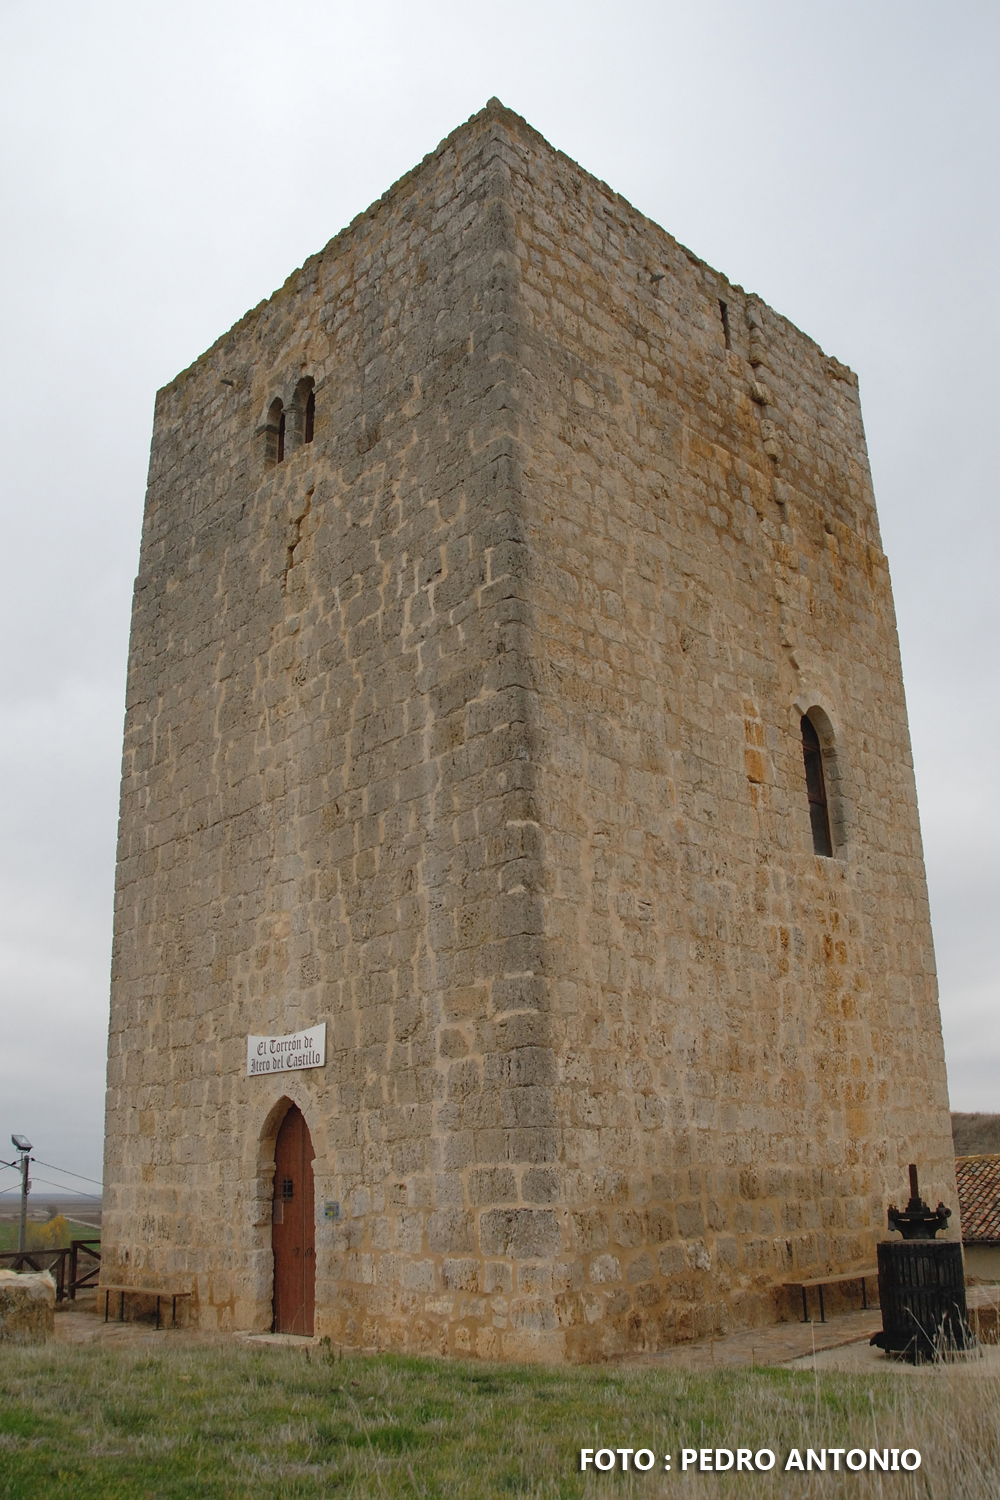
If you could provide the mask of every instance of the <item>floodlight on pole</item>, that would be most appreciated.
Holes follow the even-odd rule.
[[[32,1148],[31,1142],[23,1135],[15,1133],[11,1137],[12,1142],[20,1154],[21,1186],[21,1197],[18,1251],[22,1253],[26,1250],[26,1223],[27,1197],[30,1189],[29,1174],[29,1154]]]

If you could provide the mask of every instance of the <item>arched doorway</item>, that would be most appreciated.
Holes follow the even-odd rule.
[[[313,1150],[309,1131],[301,1111],[293,1103],[284,1116],[276,1139],[274,1189],[272,1220],[272,1246],[274,1261],[273,1328],[274,1332],[312,1335],[314,1327],[315,1283],[315,1222],[314,1217]]]

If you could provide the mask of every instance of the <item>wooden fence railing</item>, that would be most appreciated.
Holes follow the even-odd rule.
[[[36,1249],[0,1253],[0,1267],[17,1271],[50,1272],[55,1280],[57,1301],[75,1300],[77,1290],[96,1289],[101,1259],[100,1238],[93,1239],[73,1239],[69,1247],[54,1249]],[[81,1265],[81,1257],[89,1257],[90,1265]]]

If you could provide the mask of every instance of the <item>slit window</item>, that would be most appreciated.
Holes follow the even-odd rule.
[[[821,744],[816,729],[808,716],[801,718],[802,746],[814,852],[819,856],[832,857],[833,850]]]
[[[728,305],[725,301],[720,299],[719,304],[720,313],[724,334],[726,350],[730,350],[732,346],[728,309]]]
[[[315,392],[310,389],[305,406],[303,439],[306,444],[313,442],[315,415]]]

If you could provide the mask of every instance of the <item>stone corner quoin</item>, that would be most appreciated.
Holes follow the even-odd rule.
[[[855,376],[786,320],[711,269],[493,100],[158,395],[129,658],[109,1044],[104,1233],[105,1280],[189,1291],[186,1316],[204,1328],[267,1330],[276,1319],[276,1140],[290,1104],[303,1115],[312,1155],[314,1331],[340,1344],[548,1360],[597,1360],[799,1315],[784,1282],[873,1264],[887,1206],[916,1160],[926,1198],[954,1202],[954,1167],[924,868],[888,569],[882,553]],[[326,1024],[324,1064],[248,1076],[247,1037],[287,1036]],[[832,853],[817,855],[804,759],[803,715],[817,728]]]

